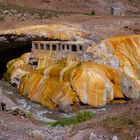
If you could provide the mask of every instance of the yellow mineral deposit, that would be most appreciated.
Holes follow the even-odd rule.
[[[140,35],[131,35],[133,36],[128,36],[116,37],[108,39],[103,41],[99,44],[89,48],[87,51],[88,52],[93,52],[93,55],[98,58],[104,59],[105,64],[107,64],[109,63],[109,65],[122,71],[123,72],[124,72],[129,76],[135,79],[140,80],[139,69],[140,71]],[[113,60],[114,57],[116,59],[116,63],[115,61],[111,63],[111,60]],[[118,61],[118,66],[117,63],[117,59]],[[110,62],[108,62],[109,60]],[[115,67],[116,66],[118,67]]]
[[[25,54],[19,58],[11,61],[6,65],[8,69],[7,74],[9,74],[11,78],[9,79],[19,78],[20,83],[18,83],[19,92],[33,101],[43,104],[51,109],[55,109],[57,107],[64,111],[72,111],[73,107],[78,104],[81,103],[89,105],[93,107],[101,107],[114,100],[115,99],[125,99],[126,97],[134,99],[140,97],[140,77],[139,73],[140,63],[140,36],[125,36],[121,37],[111,38],[106,40],[95,46],[93,46],[87,49],[87,52],[92,52],[95,57],[104,60],[105,64],[98,64],[97,65],[98,61],[93,62],[80,62],[76,56],[69,54],[66,58],[56,59],[56,56],[52,53],[48,52],[36,55],[39,65],[36,70],[30,68],[28,63],[30,54]],[[39,27],[38,31],[41,29]],[[58,28],[57,26],[54,28]]]
[[[119,81],[119,77],[115,70],[106,66],[102,66],[94,63],[92,62],[80,62],[76,61],[71,64],[68,65],[67,62],[63,63],[60,60],[59,63],[53,66],[48,67],[44,70],[44,74],[41,74],[37,72],[33,72],[28,73],[25,75],[20,79],[20,83],[19,92],[25,96],[32,100],[40,103],[47,106],[52,109],[59,105],[71,105],[77,102],[82,102],[86,104],[88,104],[94,107],[97,107],[105,105],[106,103],[111,101],[115,98],[124,98],[123,94],[122,94],[120,85]],[[22,73],[20,75],[23,75],[23,71],[19,71]],[[17,60],[18,61],[14,63],[16,63],[21,60],[17,59]],[[11,76],[12,78],[13,74],[13,72],[12,71]],[[23,68],[23,65],[21,65],[21,68]],[[19,72],[17,76],[19,78]],[[16,69],[14,70],[16,74]]]
[[[78,25],[64,24],[48,24],[46,25],[36,25],[25,27],[14,29],[12,30],[0,31],[0,34],[4,35],[5,34],[10,34],[21,35],[38,36],[43,37],[41,36],[53,39],[66,40],[72,40],[78,36],[82,38],[87,34],[87,32],[81,29]]]

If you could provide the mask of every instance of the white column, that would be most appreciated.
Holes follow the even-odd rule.
[[[76,44],[76,52],[79,52],[79,46],[80,45]]]
[[[33,42],[32,45],[32,49],[35,49],[35,46]]]
[[[56,50],[59,51],[61,50],[59,50],[60,46],[58,43],[57,45],[56,48],[57,46]]]
[[[71,43],[70,45],[69,43],[69,50],[67,50],[71,52],[72,50],[71,46],[72,47]]]
[[[38,43],[38,48],[41,49],[41,43]]]
[[[50,44],[50,51],[52,51],[52,44]]]
[[[64,51],[66,51],[66,44],[64,44]]]
[[[43,43],[44,45],[43,49],[46,50],[46,46],[45,43]]]

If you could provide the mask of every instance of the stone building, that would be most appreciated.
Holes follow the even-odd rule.
[[[111,7],[111,14],[115,16],[120,16],[124,15],[124,10],[118,7]]]
[[[64,52],[79,53],[83,52],[87,49],[88,45],[88,43],[83,41],[75,41],[77,42],[73,41],[63,41],[65,42],[61,41],[33,41],[32,44],[32,49],[44,50],[51,51]]]
[[[35,68],[37,68],[39,64],[39,61],[38,63],[34,56],[36,53],[41,52],[45,53],[45,51],[51,51],[55,54],[57,54],[54,56],[58,57],[55,59],[58,59],[64,57],[68,54],[72,54],[76,55],[79,59],[81,62],[82,60],[82,62],[87,60],[87,56],[85,50],[86,52],[87,48],[91,45],[91,42],[85,41],[33,41],[32,44],[32,54],[30,58],[30,65],[34,67]],[[43,53],[42,55],[43,59],[44,59]]]

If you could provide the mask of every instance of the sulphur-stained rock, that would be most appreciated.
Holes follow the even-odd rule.
[[[11,84],[18,88],[19,88],[20,84],[20,79],[25,75],[29,73],[29,71],[26,71],[20,68],[19,68],[15,70],[14,70],[11,75]]]
[[[120,76],[121,78],[121,85],[123,94],[128,98],[134,99],[138,99],[139,98],[140,90],[140,49],[140,36],[138,35],[135,35],[131,36],[126,36],[110,38],[103,41],[97,45],[90,47],[87,50],[88,53],[92,53],[93,54],[92,61],[105,65],[111,66],[113,68],[117,70],[119,70],[125,73],[127,75]]]
[[[103,64],[110,66],[116,69],[118,69],[124,72],[129,76],[133,78],[139,79],[140,77],[138,72],[140,69],[140,36],[138,35],[134,35],[132,36],[128,36],[116,37],[108,39],[107,39],[96,45],[88,48],[87,51],[87,52],[91,52],[93,55],[93,61],[95,60],[98,64],[98,60]]]
[[[28,73],[21,77],[20,81],[20,85],[19,89],[20,93],[32,100],[40,103],[52,109],[56,108],[57,106],[62,110],[67,112],[72,110],[71,105],[75,104],[75,106],[79,102],[90,105],[94,107],[104,106],[107,103],[111,101],[115,98],[124,98],[123,94],[122,94],[120,85],[119,84],[119,76],[116,71],[111,68],[90,62],[82,62],[76,61],[72,63],[67,63],[67,61],[59,61],[59,63],[55,65],[51,66],[46,69],[41,73],[40,74],[38,70]],[[15,69],[15,73],[16,71],[18,69]]]
[[[20,84],[20,80],[22,77],[23,76],[29,73],[31,69],[30,69],[29,65],[28,67],[30,53],[27,53],[18,58],[13,60],[9,61],[7,64],[8,69],[6,74],[7,80],[10,80],[10,83],[17,87],[18,88]]]
[[[130,76],[125,75],[121,75],[121,88],[123,93],[127,98],[132,99],[139,99],[140,97],[140,86],[139,81],[133,78],[128,77]]]
[[[45,25],[36,25],[20,28],[15,29],[11,30],[1,31],[0,34],[1,35],[11,34],[16,35],[24,35],[29,36],[33,38],[37,36],[40,37],[50,38],[56,40],[54,39],[65,40],[75,40],[73,39],[77,40],[77,37],[83,38],[87,33],[86,31],[81,28],[81,27],[77,25],[65,24],[49,24]]]
[[[121,37],[111,38],[106,40],[95,46],[90,47],[83,55],[88,55],[89,61],[80,62],[80,60],[76,54],[67,54],[61,57],[61,53],[57,53],[49,51],[36,51],[32,50],[31,54],[26,54],[14,60],[10,61],[7,65],[8,70],[7,71],[10,77],[9,80],[12,83],[16,83],[17,87],[22,95],[28,98],[33,101],[40,103],[46,106],[51,109],[59,108],[61,110],[66,112],[70,112],[81,103],[88,105],[92,107],[101,107],[111,102],[115,99],[140,99],[140,77],[139,73],[140,63],[140,53],[139,49],[140,43],[140,36],[127,36],[125,37]],[[36,63],[36,67],[33,67],[35,61]]]

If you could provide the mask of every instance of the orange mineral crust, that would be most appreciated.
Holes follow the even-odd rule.
[[[31,100],[42,104],[46,106],[51,109],[59,108],[61,110],[69,112],[82,103],[88,105],[92,107],[101,107],[115,100],[135,99],[139,99],[140,95],[140,73],[139,75],[140,67],[140,36],[122,36],[124,37],[119,37],[107,39],[96,45],[88,48],[86,52],[92,53],[94,59],[91,61],[80,62],[76,56],[72,54],[69,54],[64,58],[57,59],[56,55],[50,52],[36,54],[36,59],[40,65],[35,69],[29,66],[29,59],[31,54],[30,53],[22,55],[21,57],[11,61],[7,65],[8,70],[7,74],[11,78],[7,79],[12,83],[16,84],[18,88],[20,93],[25,96]],[[17,82],[16,79],[20,79]]]

